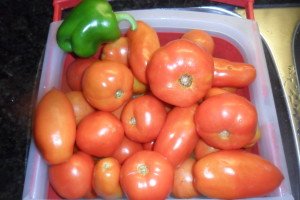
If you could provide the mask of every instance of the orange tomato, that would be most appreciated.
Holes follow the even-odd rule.
[[[182,38],[187,39],[193,42],[202,47],[208,52],[211,54],[213,54],[215,44],[213,38],[206,32],[202,30],[191,30],[183,35]]]
[[[120,37],[120,38],[113,42],[105,44],[102,50],[101,56],[101,60],[106,60],[119,62],[127,66],[128,64],[128,38],[126,37]]]

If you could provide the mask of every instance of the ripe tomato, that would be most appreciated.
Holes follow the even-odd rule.
[[[143,149],[146,150],[152,151],[154,149],[155,141],[154,139],[153,141],[147,142],[149,143],[144,143],[143,145]]]
[[[283,176],[278,168],[268,161],[257,155],[240,150],[224,150],[207,155],[203,159],[198,160],[194,167],[193,171],[195,180],[195,187],[200,193],[210,198],[225,199],[235,199],[255,197],[269,193],[279,186],[283,178]]]
[[[122,190],[120,186],[119,180],[120,170],[121,166],[117,160],[111,157],[107,157],[107,158],[100,159],[96,164],[94,169],[93,178],[93,187],[95,191],[97,194],[105,199],[118,199],[122,197]]]
[[[172,166],[169,161],[165,159],[162,155],[156,152],[152,151],[139,151],[127,159],[122,166],[120,176],[120,181],[123,191],[129,199],[136,200],[140,200],[165,199],[171,191],[173,182],[174,170]]]
[[[113,42],[105,44],[102,50],[101,56],[101,60],[106,60],[119,62],[127,66],[128,64],[128,38],[126,37],[120,37],[120,38]]]
[[[154,150],[160,153],[168,159],[172,164],[175,167],[189,157],[195,147],[198,140],[198,136],[196,130],[194,120],[194,116],[197,105],[193,105],[193,106],[185,108],[176,107],[169,112],[165,123],[156,141],[154,146]]]
[[[124,108],[121,115],[121,120],[124,128],[125,134],[128,138],[134,141],[142,143],[146,143],[156,139],[163,125],[166,118],[166,111],[163,103],[152,95],[144,95],[131,100]]]
[[[219,94],[228,93],[235,93],[236,89],[234,88],[225,88],[213,87],[209,89],[206,94],[204,98],[205,99],[210,98],[208,97],[214,96]]]
[[[150,88],[153,94],[162,100],[170,104],[181,107],[187,107],[192,105],[202,98],[206,94],[207,90],[211,87],[213,75],[213,61],[212,56],[200,47],[190,41],[183,39],[178,39],[170,42],[156,51],[153,55],[147,69],[147,75]]]
[[[139,151],[143,150],[143,148],[141,144],[136,142],[132,141],[126,137],[124,137],[121,144],[119,146],[115,151],[112,157],[118,160],[121,165],[128,157],[129,157],[135,153]]]
[[[238,149],[243,147],[248,144],[252,139],[254,137],[257,125],[257,115],[256,108],[252,105],[250,101],[243,97],[235,94],[228,93],[224,93],[219,95],[213,96],[207,99],[199,105],[196,111],[195,116],[195,120],[197,131],[200,137],[209,145],[219,149]]]
[[[72,106],[70,102],[64,93],[54,88],[45,94],[38,104],[35,113],[34,130],[34,134],[33,134],[36,145],[45,160],[50,164],[58,164],[64,162],[69,159],[72,155],[75,141],[76,129],[76,125],[74,112]]]
[[[76,120],[76,124],[77,124],[86,116],[91,113],[95,111],[95,110],[86,100],[83,95],[81,91],[72,91],[67,93],[66,94],[66,95],[71,103],[73,108]]]
[[[66,74],[66,80],[68,85],[72,90],[79,91],[81,90],[81,84],[82,78],[84,71],[94,62],[99,60],[95,58],[90,57],[92,58],[80,58],[76,59],[68,66]]]
[[[202,30],[191,30],[183,35],[182,38],[187,39],[195,43],[200,46],[202,46],[205,50],[211,54],[213,54],[214,46],[214,41],[212,37],[206,32]]]
[[[193,184],[194,184],[193,170],[192,170],[194,165],[197,161],[193,158],[188,158],[177,168],[175,169],[174,176],[174,181],[172,191],[172,195],[177,198],[192,198],[198,196],[199,194],[195,188]]]
[[[91,155],[99,157],[106,157],[111,156],[121,143],[123,139],[124,135],[124,130],[120,121],[112,114],[108,112],[98,111],[85,117],[79,124],[77,128],[76,139],[76,143],[79,149]]]
[[[137,29],[133,31],[131,30],[127,31],[127,35],[129,42],[129,63],[133,73],[136,78],[141,82],[147,85],[146,70],[149,61],[150,60],[153,53],[155,51],[160,47],[160,44],[158,36],[155,30],[150,26],[144,22],[140,21],[137,21]]]
[[[53,165],[49,166],[49,181],[52,186],[57,193],[64,198],[74,199],[77,198],[81,198],[91,191],[92,185],[92,179],[94,167],[94,162],[91,156],[80,151],[74,154],[73,154],[71,158],[67,161],[63,163],[57,165]]]
[[[105,111],[114,111],[130,98],[132,94],[133,80],[133,76],[130,70],[124,65],[120,63],[112,61],[99,61],[95,62],[86,70],[82,80],[82,87],[83,93],[88,102],[94,107],[100,110]]]
[[[251,141],[245,146],[243,147],[246,148],[250,148],[254,146],[259,140],[261,137],[261,133],[259,128],[257,127],[255,134],[255,135]]]
[[[208,145],[201,139],[199,139],[194,150],[194,155],[196,159],[197,160],[198,160],[211,153],[219,151],[220,150]]]
[[[235,62],[231,62],[225,59],[215,58],[213,58],[214,62],[214,71],[213,86],[220,87],[235,87],[240,88],[245,87],[249,85],[253,82],[256,76],[256,70],[251,64]]]
[[[135,77],[134,78],[133,89],[133,93],[136,94],[144,94],[147,90],[147,86],[141,82]]]

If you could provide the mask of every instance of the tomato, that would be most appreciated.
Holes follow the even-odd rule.
[[[123,139],[124,135],[124,130],[121,123],[114,115],[108,112],[98,111],[85,117],[79,124],[77,128],[76,139],[76,143],[79,149],[91,155],[99,157],[104,157],[111,156],[121,143]]]
[[[95,191],[97,194],[105,199],[117,199],[122,197],[122,190],[120,186],[119,179],[121,165],[119,163],[116,159],[109,157],[101,159],[96,163],[94,170],[93,177],[93,187]]]
[[[257,127],[255,134],[255,135],[249,143],[245,146],[243,147],[246,148],[250,148],[254,146],[259,140],[261,137],[261,133],[259,128]]]
[[[172,164],[175,167],[181,163],[189,157],[195,147],[198,140],[198,136],[196,130],[194,120],[194,116],[197,105],[193,105],[193,106],[185,108],[176,107],[169,112],[165,123],[156,141],[154,146],[154,150],[160,153],[168,159]]]
[[[187,39],[191,41],[192,41],[198,45],[202,47],[208,52],[211,54],[213,54],[214,46],[214,41],[212,37],[206,32],[202,30],[192,30],[190,31],[189,31],[182,36],[182,38]]]
[[[192,172],[193,167],[196,162],[196,160],[192,158],[188,158],[177,168],[176,169],[174,173],[174,181],[172,191],[172,195],[177,198],[192,198],[198,196],[199,194],[195,188],[193,184],[194,183],[193,170]]]
[[[91,113],[95,111],[95,110],[86,100],[83,95],[81,91],[72,91],[67,93],[66,94],[66,95],[71,103],[73,108],[76,120],[76,124],[77,124],[86,116]]]
[[[213,86],[220,87],[235,87],[240,88],[245,87],[249,85],[253,82],[256,76],[256,69],[250,64],[245,63],[233,62],[226,60],[227,59],[214,58],[214,71]]]
[[[107,60],[119,62],[125,65],[128,65],[128,38],[126,37],[120,37],[120,38],[113,42],[105,44],[102,50],[101,56],[101,60]]]
[[[211,146],[210,146],[207,144],[201,139],[199,139],[194,150],[194,155],[196,159],[197,160],[198,160],[211,153],[219,151],[220,150],[215,148]]]
[[[238,149],[243,147],[248,144],[252,139],[254,137],[257,125],[257,114],[256,109],[252,103],[245,98],[241,96],[234,94],[226,93],[210,97],[200,104],[197,109],[195,115],[195,120],[197,131],[200,137],[209,145],[219,149]]]
[[[150,26],[144,22],[140,21],[137,21],[137,29],[133,31],[131,30],[127,31],[127,35],[129,42],[129,58],[128,56],[130,66],[135,77],[141,82],[147,85],[146,70],[149,61],[150,60],[153,53],[155,51],[160,47],[160,44],[158,36],[155,30]]]
[[[154,149],[155,141],[154,139],[153,141],[147,142],[149,143],[144,143],[143,145],[143,149],[146,150],[152,151]]]
[[[141,82],[135,77],[134,78],[133,89],[133,93],[136,94],[144,94],[147,90],[147,86]]]
[[[119,146],[115,151],[112,157],[118,160],[121,165],[128,157],[129,157],[135,153],[139,151],[143,150],[143,148],[141,144],[136,142],[132,141],[126,137],[124,137],[121,144]]]
[[[129,199],[134,200],[150,200],[155,199],[159,200],[161,199],[165,199],[171,191],[173,182],[174,170],[172,166],[169,161],[165,159],[162,155],[156,152],[152,151],[139,151],[127,159],[122,166],[120,176],[120,181],[123,191]]]
[[[170,42],[156,51],[153,55],[147,69],[147,75],[150,88],[153,94],[162,100],[170,104],[181,107],[187,107],[194,104],[203,97],[211,86],[213,75],[213,61],[212,56],[200,47],[190,41],[183,39],[178,39]]]
[[[93,63],[85,72],[82,81],[82,87],[83,93],[88,102],[94,107],[100,110],[105,111],[114,111],[130,98],[132,94],[133,80],[133,76],[130,70],[124,65],[120,63],[112,61],[99,61]]]
[[[213,87],[209,89],[206,94],[204,98],[205,99],[206,99],[212,96],[225,93],[235,93],[236,89],[234,88],[223,88]]]
[[[144,95],[131,100],[124,108],[122,112],[121,119],[124,128],[125,134],[128,138],[134,141],[142,143],[146,143],[156,139],[163,125],[166,118],[166,111],[163,103],[152,95]]]
[[[283,176],[279,169],[271,163],[257,155],[240,150],[224,150],[210,154],[196,162],[193,170],[195,181],[195,186],[198,191],[207,197],[219,199],[235,199],[255,197],[267,194],[279,186],[283,178]]]
[[[78,152],[73,154],[71,158],[67,161],[63,163],[49,166],[49,181],[52,186],[57,193],[64,198],[71,198],[69,199],[81,198],[89,192],[91,191],[92,185],[92,179],[94,167],[94,162],[90,155],[86,154],[82,152]]]
[[[38,104],[35,112],[34,131],[33,135],[35,143],[42,156],[47,162],[49,164],[58,164],[67,161],[72,155],[75,141],[76,127],[75,117],[74,112],[72,106],[70,102],[64,93],[54,88],[48,92],[44,95]]]
[[[94,62],[98,61],[98,59],[94,58],[77,58],[68,66],[66,74],[66,80],[68,85],[72,90],[79,91],[81,90],[81,83],[83,74],[86,69]]]

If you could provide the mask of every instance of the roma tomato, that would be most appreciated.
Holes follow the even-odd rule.
[[[95,111],[95,110],[86,100],[83,95],[81,91],[73,91],[66,93],[67,98],[68,98],[72,105],[74,112],[76,120],[76,124],[77,124],[86,116],[91,113]]]
[[[213,86],[220,87],[233,87],[240,88],[245,87],[251,84],[254,80],[256,76],[256,70],[251,64],[235,62],[232,62],[225,59],[215,58],[213,58],[214,62],[214,71]]]
[[[67,161],[72,155],[75,142],[76,132],[76,125],[74,112],[72,106],[70,102],[64,93],[54,88],[48,92],[44,95],[38,104],[35,112],[34,131],[34,137],[35,143],[40,152],[45,160],[50,164],[58,164]]]
[[[197,131],[200,137],[209,145],[219,149],[238,149],[243,147],[248,144],[254,137],[257,125],[257,114],[256,109],[252,103],[245,98],[241,96],[234,94],[228,93],[224,93],[219,95],[213,96],[207,99],[199,105],[196,111],[195,116],[195,120]]]
[[[99,157],[106,157],[111,156],[121,143],[123,139],[124,135],[124,130],[121,123],[113,114],[106,112],[101,111],[97,111],[85,117],[79,124],[77,128],[76,139],[76,143],[79,149],[91,155]]]
[[[195,43],[200,46],[202,46],[205,50],[211,54],[213,54],[214,46],[215,46],[213,38],[206,32],[202,30],[191,30],[183,35],[182,38],[187,39]]]
[[[219,151],[220,150],[208,145],[201,139],[199,139],[194,150],[194,155],[196,159],[197,160],[198,160],[211,153]]]
[[[93,63],[85,72],[82,81],[82,87],[83,93],[88,102],[94,107],[100,110],[105,111],[114,111],[130,98],[132,94],[133,80],[133,76],[130,70],[124,65],[120,63],[112,61],[99,61]]]
[[[156,152],[152,151],[139,151],[127,159],[124,163],[121,168],[120,181],[123,191],[129,199],[134,200],[151,200],[155,199],[158,200],[162,200],[166,198],[171,191],[173,183],[174,170],[172,166],[169,161],[165,159],[162,155]]]
[[[107,157],[107,158],[100,159],[96,164],[94,169],[93,178],[93,182],[92,180],[94,190],[97,194],[105,199],[120,199],[122,196],[122,190],[120,186],[119,180],[120,170],[121,166],[117,160],[111,157]]]
[[[120,37],[120,38],[113,42],[105,44],[102,50],[101,56],[101,60],[107,60],[119,62],[127,66],[128,64],[128,38],[126,37]]]
[[[195,180],[195,187],[200,193],[210,198],[223,199],[235,199],[255,197],[269,193],[278,187],[283,179],[283,176],[279,169],[271,163],[257,155],[240,150],[224,150],[207,155],[203,159],[198,160],[194,167],[193,172]]]
[[[156,51],[153,55],[147,69],[147,75],[150,88],[153,94],[162,100],[170,104],[181,107],[187,107],[193,105],[203,97],[211,86],[213,75],[213,60],[211,55],[202,48],[190,41],[183,39],[178,39],[170,42]]]
[[[154,147],[154,151],[158,152],[167,158],[172,164],[175,167],[189,157],[195,147],[198,140],[198,136],[196,130],[194,120],[194,116],[197,105],[193,105],[193,106],[185,108],[176,107],[169,112],[165,123],[155,143]]]
[[[92,185],[92,179],[94,167],[94,162],[91,156],[80,151],[74,154],[73,154],[71,158],[67,161],[63,163],[57,165],[53,165],[49,166],[49,181],[52,186],[57,193],[64,198],[73,199],[77,198],[81,198],[91,191]]]
[[[158,36],[155,30],[150,26],[144,22],[140,21],[137,21],[137,29],[133,31],[131,30],[127,31],[127,35],[129,42],[129,63],[133,73],[136,78],[141,82],[147,85],[146,70],[149,61],[150,60],[153,53],[155,51],[160,47],[160,44]]]
[[[122,112],[121,119],[124,128],[125,134],[128,138],[134,141],[142,143],[146,143],[156,139],[165,121],[166,117],[166,111],[163,103],[152,95],[144,95],[131,100],[124,108]]]
[[[135,153],[139,151],[143,150],[143,148],[141,144],[136,142],[132,141],[126,137],[124,137],[121,144],[119,146],[115,151],[112,157],[118,160],[120,164],[124,164],[122,163],[129,157]]]
[[[86,69],[94,62],[98,61],[98,59],[94,58],[79,58],[77,59],[76,59],[68,66],[66,74],[66,80],[68,85],[71,89],[72,90],[77,91],[81,91],[81,83],[83,74]]]
[[[194,186],[193,167],[196,162],[197,161],[193,158],[188,158],[177,168],[175,169],[174,176],[174,181],[172,191],[172,195],[177,198],[192,198],[198,196],[199,194],[195,188]]]

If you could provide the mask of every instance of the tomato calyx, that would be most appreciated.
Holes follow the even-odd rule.
[[[148,174],[149,171],[147,166],[145,164],[141,164],[137,166],[137,172],[142,175],[144,176]]]
[[[118,99],[122,98],[124,94],[124,91],[120,89],[118,89],[115,93],[115,98]]]
[[[218,134],[221,139],[224,140],[228,140],[230,135],[230,132],[227,130],[223,130]]]
[[[184,87],[186,87],[186,88],[191,86],[193,82],[193,79],[191,75],[187,74],[182,74],[184,75],[180,76],[179,80],[178,80],[180,84]]]
[[[134,126],[138,123],[137,122],[135,117],[131,117],[129,121],[129,124],[133,126]]]

